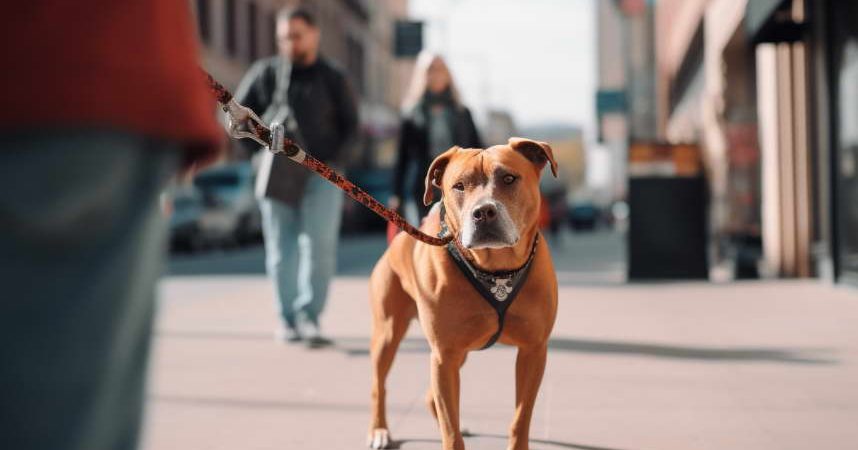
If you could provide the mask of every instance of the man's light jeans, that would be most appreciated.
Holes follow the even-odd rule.
[[[265,242],[267,272],[274,282],[280,314],[285,326],[295,329],[299,316],[317,325],[326,302],[329,283],[336,270],[336,253],[343,198],[343,192],[322,178],[314,176],[308,180],[305,193],[299,206],[291,206],[273,199],[264,199],[260,201]]]

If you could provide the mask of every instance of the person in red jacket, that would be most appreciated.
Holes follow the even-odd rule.
[[[110,0],[43,0],[36,2],[18,2],[0,17],[0,47],[2,98],[0,102],[0,298],[0,447],[19,450],[42,449],[89,450],[137,448],[153,317],[155,282],[162,269],[165,227],[158,211],[158,196],[166,181],[179,169],[216,157],[223,136],[213,116],[214,106],[197,67],[197,47],[187,1],[168,0],[121,2]]]

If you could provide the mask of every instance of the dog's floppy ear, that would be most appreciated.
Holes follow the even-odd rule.
[[[425,188],[423,200],[426,206],[430,205],[433,201],[434,197],[433,192],[433,186],[441,189],[441,181],[445,169],[451,157],[461,149],[457,146],[453,146],[445,152],[438,156],[431,164],[427,172],[425,179]]]
[[[546,163],[550,163],[551,172],[556,179],[557,175],[557,164],[553,156],[553,152],[551,147],[548,143],[517,137],[513,137],[509,139],[508,144],[511,148],[524,156],[534,164],[537,168],[538,172],[541,172]]]

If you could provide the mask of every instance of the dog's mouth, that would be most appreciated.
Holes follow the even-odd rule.
[[[470,249],[493,248],[505,248],[515,246],[519,240],[519,234],[499,224],[490,224],[492,225],[472,226],[466,226],[460,237],[460,242],[463,247]]]
[[[484,232],[477,232],[468,239],[464,238],[461,240],[461,244],[466,248],[470,249],[493,248],[502,248],[513,247],[518,243],[518,239],[512,239],[502,234],[491,231]]]

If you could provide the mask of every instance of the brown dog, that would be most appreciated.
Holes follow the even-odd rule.
[[[433,161],[427,174],[424,201],[428,206],[433,200],[433,186],[441,190],[444,198],[429,213],[421,228],[427,234],[438,235],[443,229],[455,237],[454,246],[435,247],[422,243],[403,233],[397,236],[375,267],[370,280],[373,327],[371,354],[374,372],[372,390],[372,414],[367,445],[373,448],[387,448],[391,443],[385,412],[385,381],[398,347],[413,318],[417,315],[431,348],[431,387],[427,395],[427,405],[439,424],[444,449],[464,449],[459,422],[459,370],[469,352],[497,342],[518,347],[516,367],[516,412],[510,429],[509,448],[516,450],[528,449],[529,428],[534,405],[546,362],[548,340],[555,320],[557,304],[557,282],[549,251],[537,228],[540,199],[538,181],[547,162],[556,177],[556,164],[549,144],[513,137],[507,145],[494,146],[484,150],[453,147]]]

